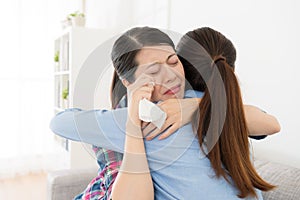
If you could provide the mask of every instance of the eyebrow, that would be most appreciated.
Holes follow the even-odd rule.
[[[147,69],[157,64],[158,64],[162,63],[157,61],[155,62],[154,62],[146,66],[146,70]],[[176,53],[172,53],[174,54],[169,55],[166,60],[166,63],[172,56],[176,55]]]
[[[174,54],[169,55],[166,60],[167,61],[172,57],[175,55],[176,55],[176,53],[172,53]]]

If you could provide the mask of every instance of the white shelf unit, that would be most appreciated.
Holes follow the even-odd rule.
[[[70,27],[63,32],[60,36],[55,39],[54,44],[54,54],[58,52],[59,58],[59,62],[55,62],[54,67],[54,85],[55,89],[54,110],[55,114],[62,111],[67,108],[75,108],[90,109],[81,105],[75,105],[73,99],[73,93],[77,76],[84,62],[93,50],[99,46],[103,42],[110,38],[115,33],[111,30],[105,30],[74,27]],[[70,168],[75,169],[95,167],[96,165],[96,161],[90,145],[80,143],[67,140],[58,136],[55,136],[57,140],[69,154]],[[62,91],[67,89],[69,94],[67,100],[63,99]],[[109,97],[107,94],[107,100]]]

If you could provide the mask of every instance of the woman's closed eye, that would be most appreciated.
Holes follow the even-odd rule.
[[[173,55],[167,60],[167,64],[172,65],[174,66],[178,64],[179,60],[177,56],[178,55],[173,54],[175,55]]]
[[[154,75],[158,73],[159,73],[160,69],[161,68],[157,65],[158,66],[153,66],[149,69],[147,70],[147,74]]]

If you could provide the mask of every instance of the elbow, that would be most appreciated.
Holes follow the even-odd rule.
[[[278,122],[276,118],[274,118],[274,120],[271,127],[272,127],[270,131],[270,135],[275,134],[281,131],[281,127],[279,122]]]
[[[74,112],[77,112],[75,111],[64,111],[55,115],[52,119],[49,125],[49,127],[53,133],[62,137],[76,141],[82,141],[82,137],[79,135],[76,124],[74,118]]]
[[[57,116],[56,116],[52,118],[50,123],[49,126],[50,129],[54,134],[64,137],[64,134],[62,134],[66,131],[64,131],[61,124],[57,118]]]
[[[276,124],[277,125],[275,125],[273,130],[273,134],[277,133],[281,131],[281,127],[278,121]],[[277,120],[276,119],[276,121],[277,121]]]
[[[71,124],[72,123],[65,119],[64,114],[58,114],[60,115],[55,115],[51,120],[49,126],[50,130],[55,134],[60,136],[68,138],[66,136],[70,135],[68,130],[70,129]]]
[[[62,116],[64,115],[65,111],[61,111],[63,112],[60,112],[53,116],[50,122],[49,127],[52,132],[56,134],[60,132],[61,127],[61,123],[59,123],[63,121]]]
[[[61,132],[62,127],[63,127],[62,125],[67,123],[64,116],[65,116],[65,112],[60,112],[53,116],[50,122],[49,127],[50,128],[52,132],[57,134],[57,133]]]

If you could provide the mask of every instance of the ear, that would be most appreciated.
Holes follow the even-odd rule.
[[[122,79],[122,84],[127,88],[130,84],[126,79]]]

